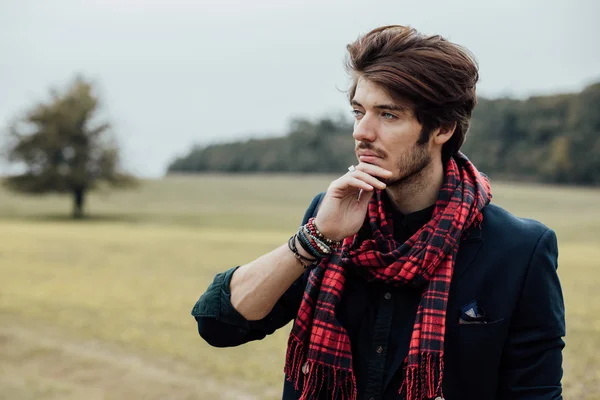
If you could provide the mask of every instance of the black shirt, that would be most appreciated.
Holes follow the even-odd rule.
[[[383,399],[384,385],[389,372],[394,373],[399,366],[395,364],[406,357],[414,324],[406,322],[414,320],[423,289],[418,289],[407,287],[395,287],[382,283],[369,283],[354,270],[349,270],[338,314],[339,322],[346,328],[351,342],[353,358],[353,366],[357,381],[358,399]],[[431,218],[433,206],[426,209],[406,215],[394,211],[394,233],[397,241],[404,242],[424,225]],[[391,386],[400,386],[400,379]]]

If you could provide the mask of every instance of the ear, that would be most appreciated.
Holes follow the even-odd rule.
[[[451,124],[443,125],[435,130],[433,136],[433,143],[440,146],[446,143],[452,136],[455,130],[457,125],[456,121]]]

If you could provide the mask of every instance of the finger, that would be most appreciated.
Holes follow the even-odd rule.
[[[360,162],[355,168],[355,170],[359,170],[373,176],[377,176],[383,178],[390,178],[393,174],[392,172],[381,167],[373,164],[364,163]]]
[[[360,206],[366,206],[366,204],[368,204],[374,194],[374,191],[361,191],[359,194],[358,201]]]
[[[368,183],[364,181],[353,176],[349,176],[345,179],[341,180],[340,185],[340,189],[345,189],[349,187],[360,189],[367,191],[373,191],[374,187]]]
[[[361,180],[371,185],[372,186],[382,190],[386,188],[386,184],[382,182],[376,178],[371,175],[367,173],[357,169],[351,173],[351,177],[352,176]]]

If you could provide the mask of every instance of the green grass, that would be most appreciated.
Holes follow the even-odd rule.
[[[250,260],[281,244],[297,229],[307,205],[315,194],[326,189],[332,177],[320,176],[243,176],[210,175],[199,177],[180,176],[148,181],[135,191],[91,195],[88,204],[89,219],[81,221],[70,221],[70,199],[61,197],[26,198],[0,190],[0,325],[3,318],[50,326],[72,335],[118,344],[145,354],[181,360],[228,384],[239,378],[259,394],[266,388],[273,388],[271,398],[279,397],[288,326],[265,340],[230,349],[215,349],[200,340],[190,313],[193,304],[206,288],[216,273]],[[494,202],[521,216],[538,219],[557,231],[560,246],[559,271],[565,293],[568,329],[565,357],[565,398],[592,399],[600,384],[600,354],[596,350],[600,337],[600,295],[597,290],[600,274],[597,261],[600,257],[600,190],[493,183]]]

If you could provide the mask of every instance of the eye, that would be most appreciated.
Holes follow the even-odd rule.
[[[351,112],[354,117],[358,119],[359,118],[363,115],[362,111],[355,109],[354,108]]]
[[[382,112],[382,117],[387,120],[393,120],[397,118],[396,116],[390,113],[384,112],[383,114]]]

